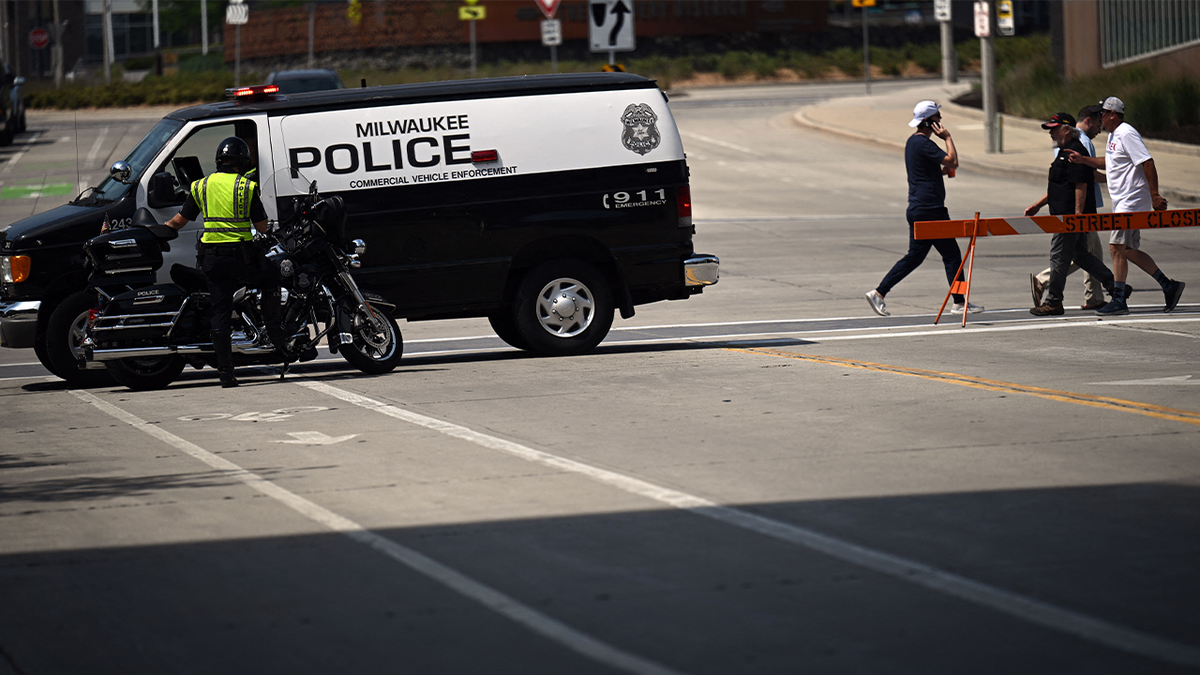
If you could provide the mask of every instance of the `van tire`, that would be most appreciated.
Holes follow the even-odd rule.
[[[611,326],[614,313],[613,295],[606,277],[591,265],[577,259],[558,259],[541,264],[529,272],[521,283],[514,298],[514,322],[521,337],[529,345],[528,350],[547,356],[563,356],[584,354],[595,348],[607,334]]]
[[[83,330],[89,310],[98,307],[95,294],[81,291],[68,296],[54,309],[49,318],[46,329],[45,346],[46,356],[54,367],[55,374],[73,387],[84,388],[108,386],[113,385],[113,379],[107,370],[88,370],[80,367],[79,360]]]
[[[496,335],[509,345],[519,350],[532,351],[530,346],[518,330],[511,306],[506,310],[494,313],[488,316],[489,323]]]

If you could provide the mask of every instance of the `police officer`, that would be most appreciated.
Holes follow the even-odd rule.
[[[165,224],[177,230],[203,214],[203,232],[198,245],[200,268],[206,276],[211,304],[211,333],[222,387],[236,387],[238,383],[233,373],[231,341],[232,296],[241,286],[258,284],[263,292],[263,308],[269,334],[278,351],[283,349],[282,332],[279,325],[280,302],[278,284],[266,267],[265,260],[252,244],[253,228],[262,233],[268,232],[267,215],[261,201],[257,183],[243,175],[252,169],[250,149],[244,140],[230,136],[219,144],[216,153],[217,172],[193,182],[183,208]]]

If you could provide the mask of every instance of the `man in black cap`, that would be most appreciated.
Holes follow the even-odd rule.
[[[1094,172],[1090,167],[1070,162],[1068,150],[1086,154],[1087,150],[1079,140],[1080,132],[1075,126],[1075,119],[1067,113],[1059,112],[1041,126],[1047,130],[1060,150],[1049,170],[1047,194],[1024,210],[1024,216],[1033,216],[1044,206],[1049,206],[1050,215],[1065,215],[1095,213]],[[1098,279],[1108,293],[1113,293],[1113,275],[1103,263],[1088,251],[1086,237],[1083,233],[1060,233],[1053,235],[1051,249],[1051,275],[1046,300],[1029,311],[1035,316],[1064,315],[1063,294],[1068,269],[1073,262]]]

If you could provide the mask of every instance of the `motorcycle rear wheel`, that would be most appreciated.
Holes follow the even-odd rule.
[[[155,390],[165,388],[178,377],[186,365],[184,359],[178,355],[128,358],[105,362],[108,371],[118,383],[137,391]]]
[[[403,345],[401,333],[396,321],[378,309],[370,308],[382,320],[383,330],[377,331],[369,318],[361,311],[346,311],[351,318],[349,325],[343,327],[344,331],[352,336],[352,344],[339,344],[338,351],[349,364],[365,373],[375,375],[389,373],[397,367],[403,354]]]

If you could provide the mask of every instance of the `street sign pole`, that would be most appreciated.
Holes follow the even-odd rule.
[[[957,56],[955,52],[952,19],[952,4],[950,0],[935,0],[935,18],[940,24],[941,47],[943,80],[944,84],[957,84]]]
[[[976,35],[981,39],[982,83],[985,141],[985,152],[994,155],[997,151],[997,115],[996,70],[994,46],[995,6],[992,0],[975,2],[976,22]]]
[[[864,57],[864,78],[866,95],[870,95],[871,91],[870,68],[870,61],[868,23],[868,6],[861,6],[862,20],[863,53]]]

